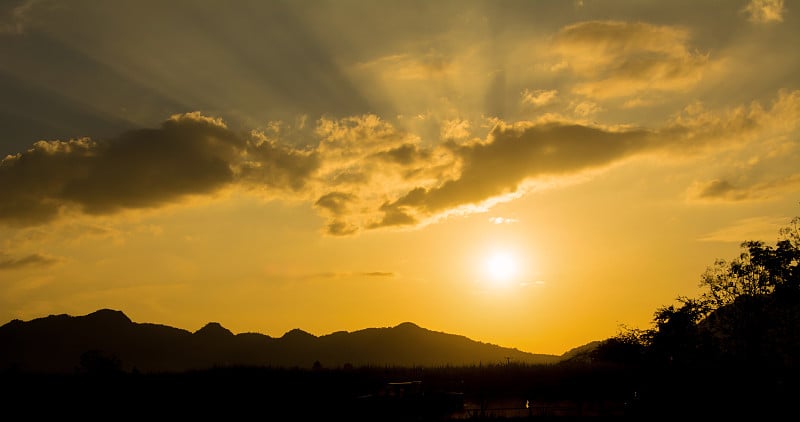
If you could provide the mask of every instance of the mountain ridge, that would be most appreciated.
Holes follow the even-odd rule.
[[[294,367],[299,368],[361,366],[461,366],[504,363],[547,364],[557,363],[563,356],[531,353],[474,340],[465,336],[429,330],[407,321],[392,327],[366,328],[350,332],[339,331],[317,336],[294,327],[279,338],[252,332],[235,334],[217,322],[210,322],[195,332],[162,324],[133,322],[123,311],[104,308],[85,315],[73,316],[67,314],[51,315],[26,321],[15,319],[0,327],[0,370],[68,373],[92,370],[91,363],[100,358],[117,362],[119,371],[160,372],[180,372],[222,366]],[[86,361],[86,353],[92,353],[95,360]]]

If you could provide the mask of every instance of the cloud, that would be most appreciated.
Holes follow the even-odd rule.
[[[194,113],[172,116],[160,128],[129,131],[114,139],[96,141],[87,138],[67,141],[38,141],[26,152],[8,156],[0,162],[0,190],[4,196],[0,206],[0,222],[27,225],[50,221],[69,209],[76,208],[87,214],[109,214],[125,209],[153,207],[177,201],[188,195],[208,194],[237,181],[280,189],[298,190],[316,164],[313,155],[269,142],[257,137],[243,136],[228,129],[222,121]]]
[[[328,222],[326,227],[325,232],[330,235],[337,236],[345,236],[353,234],[359,231],[359,227],[356,226],[337,219],[333,219]]]
[[[376,115],[360,115],[336,120],[325,118],[318,119],[315,133],[320,139],[317,151],[324,159],[321,170],[326,173],[339,172],[346,168],[363,166],[365,157],[388,152],[398,148],[412,146],[418,144],[419,140],[416,136],[399,130]]]
[[[523,184],[555,178],[567,178],[591,171],[597,171],[638,156],[654,155],[675,160],[707,153],[716,153],[724,149],[740,148],[752,141],[790,133],[800,124],[800,91],[782,91],[767,110],[759,104],[713,112],[697,104],[691,105],[661,128],[603,127],[574,122],[558,116],[536,122],[520,122],[509,124],[499,121],[485,140],[449,145],[459,170],[457,175],[433,185],[415,187],[396,199],[385,202],[381,207],[384,217],[368,227],[416,225],[459,210],[486,210],[485,204],[521,195]],[[736,198],[741,195],[764,197],[786,191],[796,186],[797,177],[792,176],[752,185],[745,194],[722,181],[700,187],[697,191],[700,195]]]
[[[642,130],[623,130],[615,131],[594,127],[562,123],[523,124],[511,125],[500,123],[492,130],[486,141],[459,145],[451,145],[454,155],[459,158],[461,171],[458,177],[444,182],[432,188],[416,187],[397,199],[381,206],[385,218],[371,227],[376,227],[414,224],[432,215],[467,205],[478,205],[499,196],[516,193],[524,181],[538,177],[568,175],[594,168],[605,166],[632,154],[650,148],[652,133]]]
[[[325,272],[306,274],[300,274],[295,276],[296,278],[305,279],[325,279],[346,278],[357,277],[380,278],[392,278],[396,276],[396,273],[383,271],[364,271],[362,272]]]
[[[334,120],[323,118],[318,121],[316,131],[319,141],[315,152],[320,158],[320,166],[314,174],[311,191],[316,192],[315,205],[320,212],[329,218],[325,231],[331,235],[349,235],[371,227],[413,225],[416,221],[411,217],[399,212],[389,212],[381,207],[390,198],[395,198],[412,187],[433,185],[457,171],[454,167],[452,152],[440,146],[422,147],[420,137],[404,131],[373,115],[363,115]]]
[[[602,21],[587,21],[563,27],[554,37],[553,46],[555,53],[568,63],[568,67],[582,80],[573,87],[573,92],[595,99],[635,96],[643,92],[685,90],[697,84],[712,64],[707,55],[693,50],[688,46],[689,36],[688,30],[671,26],[661,26],[638,22]]]
[[[354,202],[357,198],[351,194],[340,192],[330,192],[320,197],[315,203],[315,205],[326,210],[335,215],[340,215],[345,214],[350,203]]]
[[[729,181],[717,179],[705,182],[695,182],[688,190],[689,199],[693,200],[709,202],[727,202],[756,201],[769,199],[788,192],[797,191],[800,186],[800,173],[785,177],[742,185],[733,185]]]
[[[45,267],[56,263],[60,260],[50,257],[39,254],[32,254],[19,258],[9,258],[7,255],[0,253],[0,271],[5,270],[12,270],[30,267]]]
[[[0,34],[20,34],[24,33],[26,28],[30,23],[32,11],[39,4],[44,3],[40,0],[10,0],[0,3]]]
[[[748,15],[748,20],[757,23],[783,22],[784,4],[784,0],[750,0],[746,6],[741,10]]]
[[[574,105],[574,113],[579,116],[586,117],[602,111],[602,108],[597,104],[593,102],[589,101],[582,101]]]
[[[554,101],[557,96],[558,92],[557,90],[537,90],[533,91],[526,89],[524,89],[521,94],[522,98],[521,103],[531,105],[535,107],[541,107],[546,105]]]
[[[452,59],[436,51],[432,51],[419,56],[415,56],[408,54],[398,54],[381,57],[369,62],[358,64],[359,69],[377,73],[381,77],[385,79],[398,80],[420,80],[441,79],[449,77],[453,75],[457,68]]]
[[[97,214],[108,213],[124,208],[134,208],[158,205],[182,195],[208,192],[231,181],[234,177],[229,162],[235,155],[240,143],[226,128],[218,123],[192,114],[171,118],[159,129],[146,129],[129,132],[112,141],[94,141],[87,139],[64,141],[38,141],[25,153],[6,157],[0,165],[0,186],[6,195],[0,209],[0,220],[28,223],[45,221],[54,218],[66,205],[76,205],[85,212]]]
[[[443,121],[441,129],[441,135],[442,139],[463,139],[469,137],[470,133],[470,122],[465,119],[452,119]]]
[[[438,140],[425,140],[374,115],[359,115],[339,119],[321,118],[305,132],[306,139],[287,141],[280,131],[239,133],[231,130],[220,120],[194,113],[173,116],[158,128],[135,130],[109,140],[40,141],[24,153],[6,157],[0,164],[0,222],[13,225],[40,224],[70,213],[110,214],[123,210],[177,203],[191,195],[209,195],[223,189],[238,189],[267,198],[308,201],[326,221],[322,229],[329,235],[342,236],[380,228],[420,227],[452,214],[486,211],[497,203],[523,196],[529,189],[602,171],[622,162],[646,155],[675,160],[742,148],[762,139],[784,139],[800,125],[800,91],[781,91],[769,107],[758,103],[722,110],[709,110],[699,103],[693,103],[659,127],[605,126],[550,113],[531,121],[506,122],[496,117],[484,138],[444,137]],[[738,200],[766,198],[797,188],[798,176],[765,173],[761,178],[722,178],[695,184],[689,193],[692,200]],[[457,128],[476,124],[460,119]]]
[[[754,102],[747,106],[741,106],[715,111],[709,110],[701,103],[697,102],[689,105],[671,119],[669,123],[661,130],[663,136],[667,138],[677,152],[695,153],[709,147],[726,147],[730,148],[743,145],[758,138],[780,138],[800,127],[800,90],[792,91],[781,90],[769,108],[765,109],[760,103]]]
[[[368,277],[393,277],[396,275],[392,272],[386,272],[374,271],[372,272],[364,272],[360,273],[360,275]]]
[[[412,143],[406,143],[394,148],[376,153],[372,156],[387,162],[405,166],[409,166],[427,158],[427,151],[420,149],[419,146]]]
[[[295,191],[299,191],[303,189],[311,175],[316,171],[320,164],[318,155],[314,151],[298,149],[283,145],[259,132],[254,132],[246,148],[247,160],[242,164],[240,178],[251,182],[261,187],[280,189],[288,188]]]
[[[715,179],[705,183],[696,183],[691,189],[693,192],[692,196],[700,199],[717,198],[724,198],[732,200],[738,200],[747,198],[747,193],[737,189],[726,180]]]

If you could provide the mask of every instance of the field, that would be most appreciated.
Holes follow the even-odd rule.
[[[488,367],[308,369],[264,368],[222,368],[184,373],[140,374],[136,373],[55,375],[6,373],[1,376],[3,408],[31,419],[74,417],[81,419],[152,419],[210,417],[232,420],[484,420],[553,417],[571,418],[575,417],[646,418],[653,416],[687,416],[776,415],[788,409],[797,390],[793,374],[749,373],[753,376],[697,370],[693,372],[615,367],[497,365]]]

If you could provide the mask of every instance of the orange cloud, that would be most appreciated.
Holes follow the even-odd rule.
[[[744,13],[748,14],[748,18],[751,22],[760,23],[783,22],[784,4],[783,0],[750,0],[747,5],[742,9]]]
[[[41,141],[26,152],[4,158],[0,166],[0,188],[6,194],[0,205],[0,221],[9,224],[35,224],[50,221],[69,209],[91,214],[108,214],[125,209],[158,206],[179,201],[189,195],[203,195],[234,187],[268,197],[309,201],[326,220],[325,232],[339,236],[385,227],[410,227],[428,223],[451,213],[485,210],[495,203],[521,196],[529,184],[596,172],[636,157],[651,155],[675,159],[739,148],[761,139],[781,139],[800,125],[800,91],[782,91],[768,108],[757,103],[716,112],[694,103],[660,127],[644,128],[590,124],[554,114],[532,121],[509,123],[496,119],[486,138],[466,140],[449,138],[423,143],[419,136],[400,129],[374,115],[353,116],[337,120],[320,118],[306,148],[297,148],[280,138],[280,133],[236,133],[220,120],[193,113],[172,117],[159,128],[132,131],[110,140]],[[759,179],[719,180],[695,185],[689,194],[691,198],[740,200],[782,193],[797,183],[796,176],[784,174]]]
[[[535,107],[541,107],[546,105],[554,101],[558,94],[558,90],[537,90],[533,91],[526,89],[521,93],[523,103],[531,105]]]
[[[574,92],[591,98],[602,99],[633,96],[650,91],[662,91],[685,90],[698,83],[712,64],[707,55],[693,50],[688,46],[689,36],[688,30],[671,26],[661,26],[638,22],[602,21],[589,21],[566,26],[557,33],[554,39],[554,50],[582,80],[573,87]]]

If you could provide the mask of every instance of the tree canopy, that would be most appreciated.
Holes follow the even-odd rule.
[[[731,260],[717,259],[701,276],[700,286],[705,290],[698,298],[678,297],[675,304],[661,307],[655,311],[652,328],[644,330],[626,329],[621,333],[602,342],[590,357],[597,361],[628,363],[641,362],[690,364],[728,362],[743,363],[770,362],[782,365],[800,365],[800,334],[795,328],[800,322],[800,217],[796,217],[780,229],[778,239],[773,246],[761,241],[750,240],[742,242],[739,256]]]

